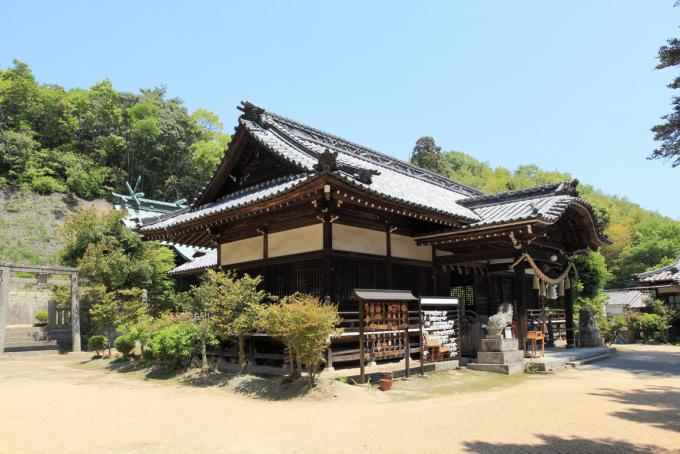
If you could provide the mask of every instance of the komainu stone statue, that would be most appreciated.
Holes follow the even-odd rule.
[[[603,344],[600,331],[597,327],[594,315],[590,309],[585,307],[582,307],[579,312],[579,347],[598,347]]]
[[[505,327],[512,323],[513,315],[513,308],[512,304],[508,303],[504,303],[500,305],[497,313],[489,318],[487,324],[487,335],[500,335]]]

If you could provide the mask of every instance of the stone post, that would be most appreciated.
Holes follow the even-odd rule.
[[[0,355],[3,355],[4,351],[6,335],[6,327],[9,308],[9,299],[10,277],[10,271],[9,267],[2,267],[0,270]]]
[[[81,352],[80,316],[78,282],[78,275],[74,273],[71,277],[71,320],[72,342],[72,352]]]

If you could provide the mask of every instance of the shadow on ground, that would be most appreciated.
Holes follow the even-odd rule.
[[[465,442],[464,447],[470,452],[484,454],[537,453],[557,453],[561,454],[588,453],[609,453],[616,454],[632,452],[641,453],[662,453],[669,452],[655,446],[635,444],[627,442],[610,439],[561,438],[557,436],[539,435],[542,440],[542,444],[508,444],[491,443],[480,441]]]
[[[584,370],[592,370],[605,369],[622,370],[641,375],[651,375],[659,377],[680,377],[680,351],[656,350],[650,349],[646,350],[627,351],[622,350],[616,355],[608,359],[591,364],[583,367]]]
[[[593,395],[604,397],[619,403],[635,406],[629,409],[612,413],[611,415],[624,419],[680,433],[680,387],[662,386],[654,386],[642,389],[627,391],[612,390],[606,389],[599,393],[593,393]]]
[[[280,377],[267,377],[247,374],[243,375],[222,372],[212,369],[204,369],[194,368],[179,370],[173,370],[143,362],[119,358],[107,363],[106,369],[120,373],[140,373],[145,380],[159,380],[164,381],[173,380],[180,384],[200,388],[223,388],[235,393],[258,399],[277,401],[283,401],[306,396],[312,391],[305,379],[299,379],[291,383],[283,383]]]

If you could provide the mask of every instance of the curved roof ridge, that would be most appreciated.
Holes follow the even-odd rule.
[[[264,109],[247,101],[243,101],[241,109],[246,117],[256,121],[264,119],[265,127],[269,117],[288,126],[304,132],[309,135],[317,135],[329,140],[319,140],[313,136],[307,139],[325,146],[351,154],[358,158],[366,160],[372,163],[449,189],[458,192],[462,195],[474,196],[483,195],[483,192],[438,174],[414,165],[373,149],[364,146],[281,115]],[[356,154],[359,150],[363,155]]]
[[[566,195],[580,197],[577,190],[578,180],[576,179],[556,183],[552,183],[515,190],[466,198],[459,201],[460,204],[466,206],[473,206],[479,204],[485,204],[502,203],[510,201],[518,201],[548,195]]]

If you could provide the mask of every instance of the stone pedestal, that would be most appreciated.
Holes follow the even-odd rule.
[[[488,335],[482,341],[482,351],[478,352],[477,357],[477,362],[467,365],[470,369],[510,375],[524,372],[524,352],[518,348],[518,339],[514,338],[506,339],[499,335]]]

